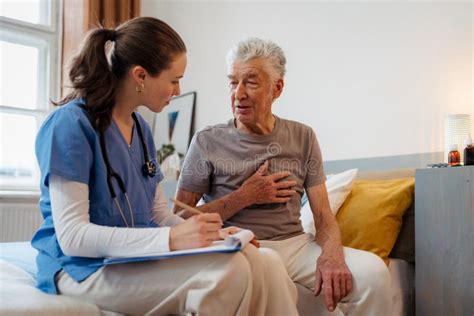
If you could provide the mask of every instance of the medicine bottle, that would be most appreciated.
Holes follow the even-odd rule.
[[[470,135],[466,138],[465,142],[464,157],[464,165],[474,165],[474,143],[473,143]]]
[[[455,166],[460,165],[460,153],[459,153],[457,144],[454,144],[450,146],[450,151],[448,154],[448,165],[451,166]]]

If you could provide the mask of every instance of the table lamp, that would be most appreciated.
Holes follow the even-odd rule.
[[[447,162],[450,149],[453,145],[457,145],[458,150],[461,155],[461,162],[464,161],[464,142],[470,133],[471,127],[471,122],[469,114],[451,114],[445,116],[444,123],[444,161]]]

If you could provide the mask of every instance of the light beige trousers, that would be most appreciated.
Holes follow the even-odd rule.
[[[105,266],[80,283],[75,282],[67,273],[61,272],[57,278],[57,286],[60,294],[75,297],[98,305],[102,310],[134,315],[153,314],[187,314],[192,313],[203,315],[296,315],[297,292],[295,286],[287,274],[284,266],[278,254],[270,249],[256,248],[249,244],[240,252],[229,254],[211,254],[172,258],[163,260]]]
[[[343,249],[347,266],[352,274],[353,288],[351,292],[341,300],[334,312],[331,313],[326,309],[323,292],[312,302],[316,305],[317,315],[357,315],[370,316],[391,315],[390,275],[388,269],[383,261],[379,257],[372,253],[351,248],[345,247]],[[321,247],[315,242],[313,234],[303,234],[281,241],[260,241],[261,246],[273,249],[279,253],[285,265],[290,278],[295,282],[309,289],[314,289],[316,262],[322,251]]]

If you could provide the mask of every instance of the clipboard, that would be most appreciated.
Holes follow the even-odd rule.
[[[142,256],[132,256],[110,257],[105,257],[102,262],[100,262],[93,265],[97,266],[119,264],[148,261],[153,260],[159,260],[183,256],[188,256],[201,254],[222,253],[233,253],[239,251],[249,243],[254,237],[253,231],[247,230],[242,230],[228,237],[223,240],[215,241],[209,246],[200,248],[163,252],[145,254]]]

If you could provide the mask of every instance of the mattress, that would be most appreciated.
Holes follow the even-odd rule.
[[[32,248],[29,242],[12,242],[10,243],[0,243],[0,315],[66,315],[70,316],[79,315],[111,315],[115,313],[102,311],[95,305],[80,301],[70,297],[46,294],[35,287],[35,277],[37,270],[35,261],[36,255],[36,250]],[[414,315],[414,265],[400,259],[391,258],[388,266],[392,281],[391,286],[393,309],[392,316],[409,316]],[[303,287],[298,285],[299,300],[298,309],[301,315],[314,314],[314,297],[312,292]]]
[[[36,262],[35,264],[36,250],[27,242],[15,242],[13,243],[0,243],[0,315],[46,315],[50,316],[65,315],[71,316],[78,315],[103,315],[99,308],[95,305],[80,301],[70,297],[46,294],[35,287]]]

